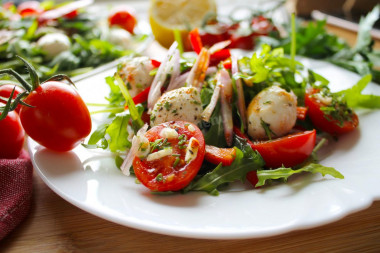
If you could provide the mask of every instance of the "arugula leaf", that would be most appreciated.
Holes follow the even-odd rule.
[[[380,14],[380,5],[378,5],[370,12],[369,12],[365,18],[361,18],[359,24],[359,28],[357,40],[354,50],[359,51],[371,51],[370,49],[372,42],[371,34],[370,33],[375,23],[379,18]]]
[[[106,123],[99,126],[98,127],[91,135],[89,140],[87,144],[81,144],[85,147],[89,149],[96,148],[108,149],[108,143],[106,138],[105,137],[107,128],[109,127],[109,123]]]
[[[109,145],[110,152],[124,151],[129,148],[131,147],[131,143],[128,139],[129,134],[127,129],[128,123],[131,117],[131,115],[126,111],[121,113],[117,114],[113,120],[107,128],[105,132],[109,137],[108,141]]]
[[[371,108],[371,109],[380,108],[380,96],[375,95],[361,94],[363,90],[368,84],[371,81],[372,77],[371,75],[366,75],[353,86],[351,88],[335,93],[342,96],[343,96],[344,100],[346,101],[348,106],[354,108],[354,107]]]
[[[311,163],[299,169],[294,170],[291,168],[287,168],[283,167],[273,170],[257,170],[258,182],[255,187],[257,187],[265,185],[266,180],[277,179],[282,179],[286,181],[291,175],[301,173],[301,172],[320,173],[324,176],[328,174],[336,178],[342,179],[345,177],[339,172],[331,167],[326,167],[322,165],[314,163]]]
[[[235,145],[240,147],[240,150],[238,147],[234,147],[236,151],[236,157],[233,163],[229,166],[223,166],[220,164],[212,171],[206,174],[197,180],[193,181],[189,186],[184,189],[185,192],[192,191],[205,191],[212,195],[219,195],[218,187],[225,185],[227,183],[233,182],[239,180],[244,181],[247,173],[251,171],[256,170],[264,166],[264,162],[261,156],[257,151],[253,151],[246,141],[239,137],[237,137],[233,140]]]

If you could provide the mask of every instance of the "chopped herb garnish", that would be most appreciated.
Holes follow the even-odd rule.
[[[272,135],[276,135],[270,128],[270,124],[266,123],[261,117],[260,121],[261,119],[261,125],[263,128],[265,132],[265,133],[269,140],[273,139],[272,138]]]

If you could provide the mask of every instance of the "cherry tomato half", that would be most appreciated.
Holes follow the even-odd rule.
[[[266,163],[266,167],[273,168],[278,168],[283,165],[286,167],[292,167],[297,165],[305,161],[311,154],[314,148],[316,140],[316,130],[306,131],[288,135],[286,136],[271,140],[258,142],[253,142],[248,139],[246,135],[241,132],[237,127],[234,127],[234,133],[243,138],[247,139],[253,150],[257,150],[260,154]]]
[[[28,95],[24,100],[24,102],[34,107],[21,106],[20,117],[21,121],[26,133],[33,139],[40,144],[50,149],[57,151],[67,151],[72,149],[80,143],[91,131],[91,119],[88,109],[77,91],[71,86],[65,83],[56,81],[47,81],[39,86]]]
[[[10,84],[0,85],[0,97],[9,98],[15,86],[15,91],[12,98],[14,99],[19,94],[23,92],[23,89],[18,86],[12,85]],[[21,108],[21,107],[20,103],[15,109],[17,113],[19,113]],[[8,102],[0,98],[0,102],[4,103]]]
[[[146,132],[145,136],[151,144],[151,152],[147,157],[143,158],[135,157],[133,161],[133,168],[137,178],[146,187],[153,191],[177,191],[187,186],[197,174],[202,164],[205,153],[205,144],[203,134],[197,126],[191,123],[182,121],[171,121],[155,126]],[[196,156],[191,160],[187,162],[185,161],[187,148],[192,137],[198,141],[191,141],[197,148]],[[172,148],[172,154],[161,157],[162,158],[152,160],[148,159],[150,155],[162,150],[164,148]],[[161,135],[161,131],[165,128],[173,129],[178,133],[178,137],[164,138]],[[152,145],[153,142],[158,142],[162,144],[155,146],[158,148],[153,148]]]
[[[11,111],[3,120],[0,120],[0,158],[14,159],[18,157],[22,149],[24,141],[24,131],[21,124],[19,116],[15,111]],[[5,105],[0,103],[0,107]],[[1,116],[1,111],[0,114]]]
[[[312,122],[315,127],[334,136],[341,135],[354,130],[359,124],[359,120],[357,114],[353,112],[351,112],[349,120],[345,120],[341,126],[340,122],[338,120],[334,120],[331,116],[325,114],[320,108],[326,106],[324,103],[319,100],[313,95],[319,92],[317,89],[309,89],[305,95],[305,105],[308,109],[308,115]]]
[[[23,17],[32,16],[36,16],[40,14],[44,11],[39,2],[37,1],[25,1],[27,2],[22,2],[17,8],[18,13]]]
[[[108,18],[109,25],[112,26],[116,25],[124,29],[132,34],[134,33],[134,29],[137,23],[137,20],[135,14],[135,10],[127,6],[120,6],[118,7],[112,11]]]

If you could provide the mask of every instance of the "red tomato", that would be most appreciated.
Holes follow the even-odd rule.
[[[273,25],[270,20],[262,16],[257,16],[252,19],[251,24],[252,29],[255,33],[263,35],[266,35],[274,28]]]
[[[306,131],[294,134],[289,135],[275,139],[267,141],[255,142],[250,141],[237,127],[234,127],[234,133],[243,138],[247,139],[253,150],[257,150],[260,154],[266,163],[266,166],[270,168],[277,168],[283,165],[286,167],[292,167],[301,163],[305,161],[309,157],[313,150],[315,145],[316,137],[316,130]]]
[[[158,68],[161,64],[161,62],[154,59],[151,59],[151,63],[154,68]]]
[[[255,36],[251,34],[244,36],[233,34],[232,33],[230,40],[231,40],[231,44],[228,46],[231,48],[238,48],[247,50],[251,50],[253,49],[255,45],[255,41],[254,40]]]
[[[137,20],[135,16],[135,10],[127,6],[119,6],[121,7],[117,7],[114,11],[112,11],[108,18],[108,21],[110,26],[115,26],[113,25],[119,26],[132,34],[134,33],[134,29],[137,23]]]
[[[22,149],[24,141],[24,131],[21,124],[19,116],[15,111],[11,111],[3,120],[0,120],[0,158],[14,159],[18,157]],[[4,104],[0,104],[0,106],[4,106]],[[1,111],[0,114],[1,116]]]
[[[232,164],[236,157],[236,150],[233,148],[219,148],[214,146],[208,145],[206,145],[205,154],[205,160],[213,164],[217,164],[222,163],[223,166],[228,166]]]
[[[42,7],[41,9],[40,3],[37,1],[25,1],[27,2],[22,2],[17,8],[18,13],[23,17],[32,16],[36,16],[40,14],[44,11]]]
[[[217,65],[218,64],[222,61],[227,59],[230,58],[231,54],[229,49],[222,49],[214,53],[210,56],[210,65],[213,66]]]
[[[79,14],[78,10],[73,10],[75,11],[72,11],[64,15],[64,17],[68,19],[72,19],[76,18]]]
[[[167,139],[167,147],[169,146],[173,149],[172,155],[165,156],[154,160],[148,161],[144,158],[135,157],[133,161],[133,166],[136,176],[140,182],[152,191],[177,191],[187,186],[197,174],[202,164],[205,153],[205,144],[203,135],[199,128],[194,124],[182,121],[171,121],[155,126],[146,132],[145,136],[151,143],[160,139],[165,140],[160,135],[163,128],[171,128],[176,130],[180,138],[171,138]],[[189,143],[190,138],[194,137],[198,142],[194,142],[198,147],[197,156],[189,162],[185,162],[186,148]],[[153,153],[157,151],[156,148]]]
[[[23,126],[26,132],[29,136],[40,144],[50,149],[57,151],[67,151],[72,149],[80,143],[91,132],[91,119],[88,109],[77,91],[70,86],[62,82],[54,81],[47,81],[39,86],[28,95],[24,100],[24,102],[34,107],[27,107],[22,105],[20,113],[20,118]]]
[[[247,173],[246,178],[252,185],[254,187],[255,187],[259,180],[258,181],[257,171],[251,171]]]
[[[326,115],[321,109],[321,107],[327,106],[315,97],[312,95],[320,92],[315,89],[308,90],[305,96],[305,105],[308,109],[308,115],[312,122],[315,127],[334,136],[341,135],[354,130],[359,124],[359,120],[357,115],[353,112],[351,112],[349,120],[345,120],[341,126],[339,121],[334,119],[330,115]]]
[[[5,85],[0,86],[0,97],[9,98],[15,86],[15,91],[12,98],[16,98],[17,95],[23,92],[23,89],[18,86],[13,85],[9,84],[5,84]],[[20,103],[16,108],[17,113],[19,113],[21,108],[21,107]],[[0,99],[0,102],[6,103],[8,101],[4,101],[3,99]]]

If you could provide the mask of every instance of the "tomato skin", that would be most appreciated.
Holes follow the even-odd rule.
[[[292,134],[286,136],[271,140],[258,142],[253,142],[248,139],[237,127],[234,127],[234,132],[239,136],[246,139],[252,148],[253,150],[257,150],[260,154],[266,163],[266,167],[273,168],[277,168],[283,166],[288,167],[292,167],[297,165],[305,161],[311,154],[314,148],[316,140],[316,131],[314,130],[308,131]]]
[[[182,121],[174,121],[170,122],[166,122],[156,126],[155,126],[146,132],[145,137],[151,142],[161,138],[159,134],[164,127],[172,127],[177,130],[179,135],[183,134],[187,136],[188,140],[192,137],[197,138],[199,145],[197,156],[195,159],[188,163],[182,162],[184,163],[173,168],[173,164],[176,157],[168,156],[155,160],[149,162],[145,160],[143,160],[136,156],[133,161],[133,168],[137,178],[146,187],[153,191],[177,191],[182,189],[188,185],[198,173],[203,161],[205,153],[205,144],[202,132],[201,132],[197,126],[191,123]],[[178,147],[178,139],[174,138],[168,140],[171,144],[174,153],[181,153],[180,149]],[[194,127],[195,131],[190,131],[186,126],[191,125]],[[156,180],[158,174],[162,174],[163,180]],[[184,154],[181,154],[181,159],[184,159]]]
[[[137,20],[135,16],[135,11],[131,8],[127,6],[121,6],[119,7],[118,7],[109,15],[108,20],[110,26],[114,26],[115,25],[119,26],[132,34],[134,34],[134,29],[137,23]]]
[[[37,142],[47,148],[57,151],[69,151],[79,144],[91,131],[91,119],[88,109],[80,96],[74,88],[64,83],[56,81],[47,81],[39,86],[27,96],[24,100],[27,104],[34,106],[32,107],[21,106],[20,118],[26,133]]]
[[[17,86],[9,84],[5,84],[5,85],[0,86],[0,97],[9,98],[14,88],[15,87],[16,87],[12,98],[14,99],[19,94],[23,92],[23,89]],[[15,109],[17,113],[19,113],[21,108],[21,107],[20,103]],[[1,99],[0,98],[0,102],[4,103],[8,102]]]
[[[18,157],[21,151],[23,146],[25,133],[20,121],[19,115],[15,111],[11,111],[4,119],[0,121],[0,158],[14,159]],[[5,106],[2,103],[1,106]]]
[[[255,187],[259,180],[258,181],[257,171],[251,171],[247,173],[246,178],[252,185],[252,186],[256,188],[257,187]],[[257,188],[259,188],[258,186]]]
[[[27,2],[22,2],[17,8],[18,13],[23,17],[32,16],[36,16],[40,14],[44,11],[41,7],[39,2],[37,1],[25,1]]]
[[[236,157],[236,150],[233,148],[219,148],[214,146],[208,145],[206,145],[206,147],[205,160],[213,164],[219,165],[217,164],[222,163],[222,166],[228,166],[232,164]]]
[[[318,129],[334,136],[338,136],[352,131],[359,125],[359,120],[357,114],[353,112],[351,120],[343,122],[343,126],[339,126],[339,120],[334,120],[328,117],[328,115],[326,119],[324,112],[319,108],[326,106],[311,95],[320,92],[316,89],[312,89],[307,91],[305,95],[305,105],[308,109],[308,115],[314,126]]]

